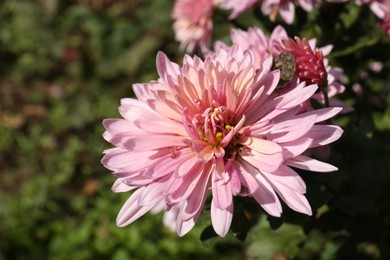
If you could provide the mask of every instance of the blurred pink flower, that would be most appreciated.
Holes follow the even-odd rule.
[[[385,18],[383,22],[380,24],[382,25],[380,25],[383,30],[387,35],[390,39],[390,18]]]
[[[385,33],[386,33],[389,38],[390,38],[390,5],[386,8],[385,12],[385,16],[383,20],[380,25],[380,26]]]
[[[261,7],[262,11],[265,15],[269,15],[272,21],[274,21],[276,17],[277,13],[279,13],[283,20],[288,24],[292,24],[294,20],[295,16],[295,7],[294,0],[263,0]],[[307,12],[311,12],[316,5],[320,3],[320,0],[298,0],[298,4]]]
[[[263,14],[270,16],[271,21],[275,21],[277,13],[279,13],[284,21],[288,24],[292,24],[294,20],[295,14],[295,5],[297,4],[303,8],[307,12],[311,12],[322,0],[300,0],[296,1],[292,0],[220,0],[219,7],[225,9],[233,9],[231,15],[230,13],[229,19],[234,19],[238,16],[252,8],[260,4]]]
[[[304,45],[299,45],[303,48],[298,48],[297,44],[293,44],[293,40],[289,38],[286,32],[282,26],[277,26],[268,38],[259,28],[254,27],[244,31],[240,29],[233,29],[231,32],[231,37],[233,44],[237,44],[241,48],[245,50],[249,50],[254,53],[253,62],[257,68],[270,56],[276,57],[283,52],[291,52],[297,60],[299,52],[308,52],[310,56],[302,55],[303,64],[298,58],[297,63],[297,69],[299,82],[306,81],[307,84],[320,83],[319,79],[323,76],[322,80],[327,83],[327,91],[331,106],[342,106],[344,113],[352,111],[351,107],[333,98],[337,95],[344,92],[345,88],[340,82],[340,78],[344,75],[342,69],[330,66],[328,61],[325,57],[333,50],[331,45],[325,46],[321,48],[317,48],[315,38],[305,42]],[[322,93],[318,92],[311,97],[324,104],[324,97]],[[221,42],[216,42],[214,49],[229,49],[227,45]],[[308,70],[312,70],[319,73],[306,72],[303,68],[306,66]],[[308,60],[313,62],[312,69],[309,65]],[[310,107],[310,102],[305,102],[306,105]],[[286,41],[290,47],[286,49]],[[315,76],[311,80],[309,76]],[[294,46],[299,49],[294,50]]]
[[[272,57],[266,58],[259,67],[254,67],[252,61],[255,54],[248,50],[244,51],[235,45],[227,50],[221,49],[208,56],[204,61],[197,57],[185,56],[182,68],[172,62],[161,52],[157,56],[158,80],[142,84],[134,84],[133,88],[138,100],[129,98],[122,99],[119,111],[124,119],[107,119],[103,122],[105,129],[104,138],[116,147],[105,151],[102,162],[105,167],[113,171],[113,175],[118,178],[113,187],[114,192],[135,191],[124,204],[118,215],[117,226],[126,226],[149,211],[165,211],[164,223],[182,236],[194,226],[203,210],[206,199],[211,191],[211,219],[214,230],[222,237],[228,232],[233,216],[233,196],[252,196],[268,214],[278,217],[283,213],[279,197],[292,209],[308,215],[312,214],[311,208],[304,195],[306,191],[305,183],[293,168],[319,172],[330,172],[338,169],[334,166],[311,158],[304,154],[308,149],[326,145],[338,139],[342,133],[342,128],[323,123],[338,113],[340,108],[326,108],[300,113],[300,105],[308,100],[317,90],[317,85],[306,86],[304,82],[282,92],[276,91],[280,75],[279,70],[272,70]]]
[[[177,41],[181,43],[180,47],[191,53],[198,44],[204,52],[211,43],[211,34],[213,26],[212,19],[214,5],[213,4],[213,0],[176,0],[173,8],[172,17],[175,21],[173,27]]]
[[[229,19],[235,19],[236,17],[260,3],[260,0],[221,0],[219,7],[225,9],[233,9],[231,15],[230,13]]]
[[[390,7],[390,1],[388,0],[355,0],[357,5],[361,5],[368,4],[371,10],[378,18],[383,19],[385,18],[386,10],[388,10]]]

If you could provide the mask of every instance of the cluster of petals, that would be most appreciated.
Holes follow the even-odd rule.
[[[176,40],[181,43],[181,49],[184,49],[191,53],[197,45],[204,51],[211,43],[211,35],[213,26],[212,19],[214,8],[214,0],[176,0],[172,12],[172,17],[175,21],[173,27],[175,34]]]
[[[292,210],[311,215],[312,210],[305,196],[306,185],[294,168],[317,172],[329,172],[337,170],[333,165],[312,158],[308,155],[311,149],[327,145],[338,139],[342,133],[342,128],[324,123],[339,112],[341,108],[332,107],[303,112],[299,107],[316,93],[318,86],[298,82],[290,89],[277,90],[281,71],[272,69],[272,56],[255,65],[256,54],[249,50],[243,50],[236,44],[230,48],[218,50],[203,60],[197,57],[184,56],[182,67],[172,62],[161,51],[157,56],[158,80],[142,84],[134,84],[133,89],[138,99],[126,98],[121,100],[119,111],[123,118],[104,120],[103,124],[106,130],[103,137],[115,147],[106,151],[101,163],[110,170],[117,179],[113,186],[113,192],[134,191],[118,213],[117,226],[126,226],[149,211],[155,212],[164,211],[164,223],[182,236],[193,228],[210,197],[210,209],[212,226],[218,235],[225,236],[231,224],[234,209],[233,196],[251,197],[270,215],[280,217],[282,212],[281,198]]]
[[[285,51],[292,53],[297,62],[298,81],[301,82],[305,81],[308,84],[321,84],[326,83],[326,86],[322,86],[327,88],[327,94],[330,99],[330,106],[341,106],[344,108],[343,112],[349,112],[352,108],[333,97],[345,92],[345,86],[341,84],[340,80],[343,75],[342,68],[330,67],[329,62],[325,57],[332,51],[332,45],[328,45],[320,48],[316,48],[316,39],[307,40],[296,37],[295,41],[289,38],[285,30],[282,26],[277,26],[268,38],[260,28],[254,27],[250,28],[246,31],[239,29],[233,29],[231,32],[232,43],[238,45],[241,49],[248,50],[256,54],[254,61],[255,66],[260,66],[264,60],[270,56],[274,57]],[[325,103],[325,98],[322,92],[319,91],[311,97],[321,103]],[[217,42],[214,46],[215,50],[226,49],[230,47],[221,42]],[[306,109],[310,109],[310,102],[306,102]]]

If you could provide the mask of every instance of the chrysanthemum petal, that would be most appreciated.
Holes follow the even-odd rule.
[[[315,92],[318,88],[318,86],[316,85],[310,85],[301,89],[295,88],[297,89],[291,91],[286,95],[277,98],[275,99],[279,101],[279,103],[276,108],[285,109],[286,109],[294,107],[300,104],[310,98]]]
[[[247,163],[241,161],[240,164],[241,175],[240,175],[244,187],[246,186],[248,190],[248,194],[254,197],[254,198],[265,211],[269,214],[273,216],[279,217],[282,211],[282,207],[278,198],[272,187],[269,185],[268,181],[263,178],[260,174],[257,169]]]
[[[279,123],[275,123],[273,127],[269,131],[270,133],[266,135],[267,139],[280,143],[289,142],[297,139],[305,135],[313,126],[316,120],[316,115],[310,115],[312,116],[294,118],[294,119],[284,121]]]
[[[316,123],[321,122],[322,122],[329,119],[339,113],[339,112],[343,109],[339,107],[327,107],[329,108],[324,108],[318,109],[303,113],[303,115],[316,115]]]
[[[201,175],[201,177],[196,185],[196,186],[193,191],[191,191],[190,195],[187,199],[187,205],[181,215],[181,219],[186,220],[190,220],[188,219],[193,218],[201,213],[201,211],[207,198],[208,188],[210,185],[210,181],[211,167],[207,166],[200,175]]]
[[[318,172],[330,172],[338,170],[338,168],[334,166],[327,163],[323,162],[301,155],[295,157],[288,160],[287,163],[290,166],[302,169],[307,170]]]
[[[241,158],[260,170],[262,170],[268,172],[273,172],[277,170],[282,164],[284,160],[282,152],[280,152],[273,154],[266,154],[258,152],[255,150],[251,150],[250,154],[245,154],[241,156]]]
[[[309,146],[312,147],[316,147],[326,145],[335,141],[339,139],[342,135],[343,131],[339,126],[331,125],[314,125],[305,135],[305,137],[311,138],[313,140],[311,145]]]
[[[188,155],[177,168],[175,172],[175,176],[178,177],[184,176],[186,174],[196,165],[199,167],[197,168],[204,168],[200,165],[204,163],[200,161],[196,153],[190,153],[192,154],[188,154]]]
[[[217,173],[214,173],[213,176],[212,185],[212,189],[213,199],[216,205],[219,209],[226,209],[232,202],[232,189],[230,181],[228,181],[229,175],[225,173],[225,179],[218,179],[218,177],[216,177]]]
[[[243,144],[256,151],[263,154],[272,154],[279,153],[282,151],[282,147],[276,143],[272,141],[267,140],[254,137],[247,137],[242,139],[241,144]]]
[[[284,149],[283,153],[285,158],[291,158],[299,155],[306,151],[312,144],[313,143],[313,139],[309,138],[306,133],[305,136],[305,137],[292,141],[283,143],[283,149]]]
[[[211,215],[212,225],[215,231],[219,236],[224,237],[227,233],[229,230],[232,221],[233,215],[233,204],[231,203],[227,208],[223,209],[217,207],[214,198],[211,203]]]
[[[206,163],[207,162],[211,160],[214,156],[214,147],[210,145],[206,146],[198,153],[198,158],[202,160],[202,161]]]
[[[298,212],[300,212],[310,216],[312,213],[310,205],[307,200],[305,196],[292,190],[289,188],[277,182],[271,182],[273,181],[270,182],[278,194],[289,207],[294,210]]]
[[[276,171],[272,173],[268,173],[262,172],[263,175],[268,177],[266,178],[271,182],[277,182],[287,187],[292,190],[301,194],[304,194],[306,191],[306,186],[303,180],[302,179],[294,170],[287,166],[283,165]]]
[[[163,52],[159,51],[156,58],[156,65],[159,76],[163,79],[165,84],[172,86],[174,86],[176,82],[175,79],[177,79],[178,75],[180,74],[180,70],[179,66],[175,63],[171,62],[168,58]]]
[[[126,192],[131,190],[137,187],[133,186],[130,186],[123,183],[123,179],[122,178],[118,178],[114,183],[111,189],[112,189],[113,192]]]
[[[141,152],[153,150],[157,150],[166,147],[185,146],[182,136],[170,135],[151,135],[149,136],[144,136],[134,137],[128,140],[124,145],[125,148],[130,150],[133,151]]]
[[[112,170],[117,169],[122,169],[126,168],[127,171],[139,171],[147,166],[150,162],[150,157],[155,154],[155,151],[134,152],[132,151],[116,148],[118,149],[112,150],[104,156],[101,161],[104,166]]]
[[[147,187],[143,187],[136,190],[129,198],[125,203],[118,214],[116,222],[117,226],[122,227],[130,224],[150,210],[154,205],[143,207],[138,205],[138,201],[140,196],[144,189],[147,189]]]
[[[155,205],[159,202],[164,199],[164,192],[167,180],[167,178],[163,178],[159,180],[152,183],[145,189],[144,189],[140,195],[138,203],[139,206],[144,206],[142,207]]]

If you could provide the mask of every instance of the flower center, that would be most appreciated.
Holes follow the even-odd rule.
[[[219,158],[223,158],[225,162],[230,159],[234,159],[237,153],[243,145],[239,144],[240,134],[232,132],[236,124],[235,120],[230,117],[226,107],[222,106],[214,108],[208,108],[201,114],[197,114],[194,118],[196,123],[193,125],[196,127],[199,139],[203,141],[202,147],[204,147],[204,142],[208,143],[206,146],[210,152],[215,153],[212,155]]]
[[[229,121],[226,108],[222,106],[215,108],[207,108],[202,115],[198,114],[196,117],[197,121],[196,126],[197,124],[198,133],[201,140],[213,145],[220,145],[223,139],[230,131],[232,127],[228,122],[233,122],[230,119]]]

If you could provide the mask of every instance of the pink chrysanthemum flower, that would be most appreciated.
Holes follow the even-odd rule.
[[[197,57],[185,56],[182,67],[172,62],[161,52],[157,56],[158,80],[143,84],[134,84],[133,88],[138,100],[129,98],[122,99],[119,111],[124,119],[106,119],[103,123],[106,130],[103,137],[116,147],[105,151],[102,163],[118,178],[112,189],[116,192],[135,190],[119,212],[116,225],[123,226],[130,224],[148,211],[165,211],[164,222],[181,236],[185,234],[194,226],[203,210],[207,197],[211,192],[211,222],[217,234],[225,237],[233,218],[233,196],[248,196],[254,198],[268,214],[278,217],[282,214],[281,198],[291,209],[309,215],[313,214],[305,195],[306,189],[305,184],[294,168],[318,172],[328,172],[338,170],[334,166],[308,157],[305,153],[308,149],[329,144],[341,137],[342,129],[338,126],[322,124],[339,112],[341,108],[325,108],[299,114],[300,106],[318,90],[316,85],[305,86],[304,81],[282,94],[276,91],[279,80],[280,70],[272,70],[272,56],[265,60],[259,68],[253,66],[253,52],[240,50],[236,45],[227,51],[221,50],[203,60]]]
[[[312,39],[303,43],[298,47],[296,42],[289,38],[283,27],[277,26],[268,38],[259,28],[249,28],[247,32],[240,29],[233,29],[231,32],[231,38],[233,43],[238,45],[241,49],[248,50],[255,54],[253,62],[255,66],[259,67],[265,59],[271,56],[276,57],[283,52],[291,52],[297,60],[300,52],[302,57],[302,63],[298,58],[297,63],[297,70],[300,82],[304,81],[308,84],[320,84],[324,81],[327,85],[327,93],[330,100],[330,106],[343,106],[343,112],[350,112],[352,108],[332,97],[344,92],[345,88],[339,81],[343,74],[342,69],[331,67],[328,61],[325,57],[321,58],[320,56],[326,56],[333,50],[331,45],[325,46],[321,48],[316,48],[316,40]],[[311,97],[324,104],[325,100],[323,93],[318,92]],[[221,42],[216,42],[215,47],[216,50],[223,49],[227,50],[229,47],[225,44]],[[310,109],[310,102],[306,102],[307,109]],[[288,51],[285,45],[287,41],[288,47]],[[306,51],[310,55],[303,55]],[[306,67],[307,72],[304,71]],[[312,62],[313,66],[310,66]]]
[[[213,4],[213,0],[176,0],[173,8],[172,17],[175,21],[173,27],[175,34],[176,40],[181,43],[180,47],[186,50],[191,53],[198,44],[202,50],[206,50],[211,43],[211,34],[213,26],[212,19],[214,5]]]

